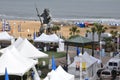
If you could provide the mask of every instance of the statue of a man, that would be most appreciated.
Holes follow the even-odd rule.
[[[41,21],[42,27],[41,25],[40,32],[43,33],[45,29],[46,28],[42,25],[47,24],[47,28],[46,31],[48,32],[49,32],[49,26],[48,25],[51,21],[52,20],[51,17],[49,9],[44,9],[43,13],[39,16],[42,17],[42,23]],[[47,31],[47,30],[48,30],[48,31]]]
[[[51,17],[49,9],[44,9],[43,13],[39,16],[43,17],[43,24],[49,24],[50,20],[51,22]]]

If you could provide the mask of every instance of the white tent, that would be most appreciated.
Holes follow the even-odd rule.
[[[10,51],[17,59],[18,57],[18,60],[25,61],[27,62],[28,60],[28,64],[30,62],[36,64],[37,64],[37,61],[33,60],[34,59],[27,58],[21,55],[21,53],[16,49],[14,45],[11,45],[7,47],[0,50],[1,55],[2,54],[6,53],[6,51]]]
[[[53,42],[54,43],[58,43],[59,48],[57,48],[58,53],[60,51],[64,51],[64,43],[63,42],[64,40],[60,38],[55,34],[47,35],[44,33],[41,34],[41,35],[34,40],[34,42],[39,42],[48,43]]]
[[[12,45],[15,45],[13,46],[17,47],[25,40],[23,38],[19,37],[18,38]]]
[[[51,72],[50,71],[44,80],[74,80],[74,75],[68,73],[64,71],[62,67],[61,66],[57,66],[59,67],[54,71],[53,69]]]
[[[42,33],[39,37],[35,37],[37,38],[33,41],[36,42],[48,42],[45,40],[49,40],[48,35],[47,35],[44,33]]]
[[[65,71],[64,70],[61,66],[57,66],[59,67],[56,69],[57,74],[63,76],[64,78],[64,80],[74,80],[74,75],[70,74]]]
[[[7,68],[8,74],[11,75],[16,75],[23,76],[26,72],[30,70],[30,68],[31,68],[36,64],[34,60],[26,59],[28,58],[23,58],[19,56],[18,55],[15,50],[15,52],[14,53],[14,48],[12,49],[13,51],[7,50],[6,48],[6,52],[5,50],[4,54],[2,54],[2,56],[0,58],[0,75],[4,75],[5,73],[5,68]]]
[[[98,61],[96,60],[92,60],[89,55],[89,54],[85,52],[82,56],[82,60],[81,58],[82,62],[86,62],[86,67],[88,68],[93,64]],[[79,61],[80,61],[80,57],[79,56],[75,56],[74,59],[73,63],[68,66],[71,67],[76,67],[76,62]]]
[[[42,52],[37,49],[26,39],[24,39],[24,40],[17,48],[19,52],[20,50],[21,55],[25,56],[26,57],[36,59],[41,58],[48,57],[48,55]]]
[[[60,38],[55,34],[47,35],[44,33],[41,34],[41,35],[34,40],[34,42],[44,42],[45,43],[54,42],[59,43],[57,42],[62,41],[64,40]]]
[[[13,36],[10,36],[6,31],[4,32],[0,32],[0,40],[4,40],[11,41],[13,38]]]
[[[90,55],[90,58],[95,61],[97,60],[97,63],[100,64],[103,62],[101,60]]]
[[[61,78],[60,75],[56,74],[56,73],[53,69],[52,71],[47,74],[47,76],[42,80],[63,80],[62,76]]]
[[[24,41],[20,36],[14,43],[7,47],[2,49],[0,49],[0,52],[3,52],[7,49],[11,49],[12,46],[13,48],[13,46],[17,48],[22,42],[23,41]]]
[[[12,45],[9,49],[10,52],[11,50],[11,52],[15,57],[21,61],[24,61],[22,62],[26,61],[28,63],[32,63],[33,65],[33,66],[37,64],[37,61],[29,58],[23,57],[25,56],[20,55],[20,51],[19,53],[18,50],[13,46]]]
[[[80,62],[85,62],[86,64],[86,72],[88,77],[92,77],[94,74],[95,71],[96,73],[97,68],[96,63],[97,65],[97,60],[93,59],[95,60],[91,59],[90,55],[86,52],[84,52],[84,53],[81,57],[83,59],[80,59],[80,57],[79,56],[75,56],[74,59],[73,63],[68,66],[68,69],[69,73],[73,74],[77,73],[74,71],[76,71],[75,68],[76,70],[76,66],[77,64],[75,63]],[[81,61],[79,60],[83,60]],[[94,71],[93,70],[94,68]],[[71,72],[72,72],[73,73],[71,73]],[[91,72],[92,72],[92,73],[91,74]]]
[[[4,32],[0,32],[0,42],[1,40],[3,44],[6,46],[7,45],[9,45],[7,43],[11,44],[15,41],[14,37],[10,35],[5,31]],[[7,41],[5,42],[2,41]]]

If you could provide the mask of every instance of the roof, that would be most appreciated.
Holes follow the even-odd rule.
[[[45,79],[42,80],[49,80],[49,76],[50,78],[50,80],[74,80],[74,78],[75,76],[66,72],[67,71],[63,71],[65,70],[59,65],[56,70],[51,70],[53,71],[49,72],[45,78]]]
[[[4,40],[11,41],[12,38],[13,40],[13,36],[9,35],[6,31],[4,32],[0,32],[0,40]]]
[[[25,38],[23,42],[22,40],[22,42],[17,48],[19,52],[20,50],[21,55],[22,55],[29,58],[35,59],[48,57],[48,54],[44,53],[45,52],[40,51],[36,48],[26,39]]]
[[[9,50],[5,49],[7,50],[3,53],[5,54],[2,54],[1,58],[0,56],[0,65],[1,63],[0,70],[0,75],[4,75],[5,73],[5,68],[7,68],[8,74],[13,75],[17,75],[21,76],[25,74],[25,72],[26,72],[32,68],[36,63],[36,61],[35,61],[31,59],[30,59],[20,56],[18,52],[17,53],[17,49],[16,51],[15,48],[10,49],[12,50]]]
[[[70,45],[75,45],[73,46],[77,45],[75,46],[80,46],[80,44],[85,44],[83,45],[87,44],[92,43],[92,40],[85,37],[78,35],[80,36],[76,36],[72,38],[65,41],[65,44]]]
[[[43,43],[56,42],[63,41],[63,39],[59,38],[56,34],[52,34],[48,35],[44,33],[41,34],[41,35],[34,40],[34,42],[45,42]]]

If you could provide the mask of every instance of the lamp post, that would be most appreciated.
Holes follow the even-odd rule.
[[[82,53],[79,54],[80,62],[80,70],[79,68],[80,72],[80,80],[84,80],[82,78]]]

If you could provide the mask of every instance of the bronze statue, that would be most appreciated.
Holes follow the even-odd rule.
[[[46,27],[46,33],[50,33],[51,31],[50,25],[49,25],[52,19],[51,18],[50,12],[49,9],[44,9],[43,13],[40,15],[37,8],[36,7],[37,15],[38,16],[41,23],[40,31],[39,29],[40,34],[44,32],[44,31]],[[43,25],[46,24],[46,26]]]
[[[44,9],[44,12],[39,16],[42,17],[43,17],[43,24],[49,24],[51,20],[51,17],[49,9]]]

